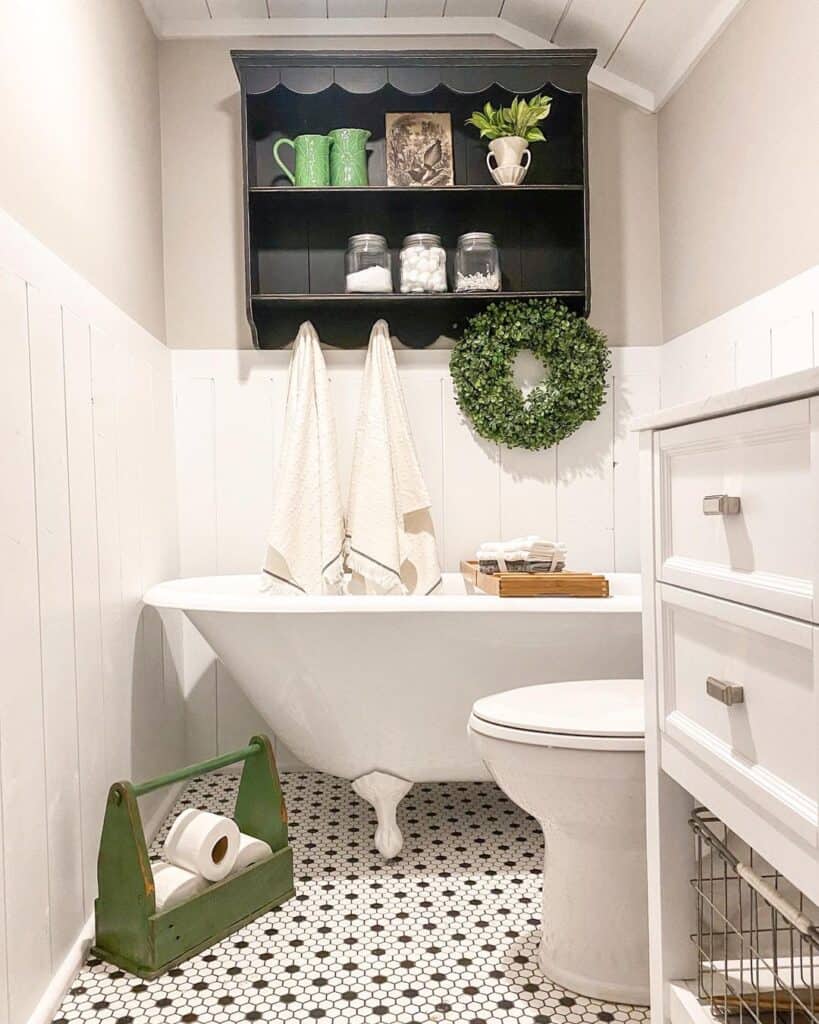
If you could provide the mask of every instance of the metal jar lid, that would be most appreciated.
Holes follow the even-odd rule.
[[[368,244],[380,245],[386,249],[386,238],[380,234],[370,233],[363,233],[350,236],[347,246],[351,248]]]
[[[425,244],[441,246],[441,238],[439,235],[430,233],[415,233],[405,237],[403,241],[403,246],[406,247],[419,244]]]
[[[488,232],[475,231],[462,234],[458,237],[458,245],[469,243],[477,243],[494,246],[496,244],[493,235]]]

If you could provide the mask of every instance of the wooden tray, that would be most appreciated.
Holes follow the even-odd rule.
[[[480,573],[478,563],[473,561],[461,561],[461,572],[468,582],[489,594],[501,597],[580,597],[603,598],[609,597],[609,581],[605,576],[597,574],[565,571],[553,573],[520,573],[500,572],[493,574]]]

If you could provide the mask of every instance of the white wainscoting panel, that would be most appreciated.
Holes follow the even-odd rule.
[[[433,513],[442,564],[452,571],[484,540],[538,532],[567,541],[572,565],[607,570],[638,570],[637,439],[626,430],[629,417],[660,407],[660,348],[612,349],[613,365],[607,402],[597,421],[587,424],[558,448],[540,453],[506,449],[478,439],[457,408],[448,369],[449,352],[400,350],[396,353],[418,454],[433,501]],[[173,356],[179,498],[181,572],[186,575],[257,571],[262,561],[275,488],[277,439],[281,438],[289,352],[176,350]],[[270,730],[192,628],[185,628],[185,663],[190,757],[209,756],[245,742],[256,729]],[[365,352],[325,352],[337,429],[342,487],[346,493]],[[294,767],[290,754],[279,746],[277,753],[282,768]]]
[[[51,921],[52,964],[58,964],[68,952],[83,923],[82,849],[78,767],[77,713],[71,548],[61,308],[35,288],[28,286],[28,324],[34,454],[39,594],[41,673],[44,713],[44,734],[48,820],[49,889],[60,910]]]
[[[662,348],[662,405],[672,406],[721,392],[771,379],[819,365],[819,265],[728,311],[720,316],[669,341]]]
[[[44,750],[44,723],[41,669],[37,543],[26,282],[0,271],[0,335],[3,339],[5,395],[0,405],[2,440],[0,447],[4,485],[0,491],[3,529],[0,533],[0,563],[3,567],[1,618],[6,662],[0,683],[0,778],[4,824],[4,871],[6,914],[0,926],[6,928],[7,970],[8,985],[0,994],[13,1024],[24,1021],[49,982],[52,968],[49,900],[48,818]]]
[[[107,789],[111,782],[137,774],[158,774],[185,762],[179,676],[177,626],[166,636],[157,617],[143,614],[141,596],[146,585],[179,573],[169,354],[167,350],[5,215],[0,214],[0,332],[4,357],[4,396],[0,408],[3,489],[0,501],[0,616],[5,663],[0,682],[0,1024],[52,1018],[62,978],[66,984],[87,939],[86,926],[96,892],[96,857]],[[142,814],[148,820],[157,800],[147,801]]]

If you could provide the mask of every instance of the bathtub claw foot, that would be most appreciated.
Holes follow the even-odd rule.
[[[351,783],[354,792],[372,805],[376,813],[377,823],[374,840],[377,850],[387,859],[395,858],[401,850],[403,845],[403,836],[397,824],[396,815],[398,804],[411,788],[412,783],[396,776],[377,771],[360,777]]]

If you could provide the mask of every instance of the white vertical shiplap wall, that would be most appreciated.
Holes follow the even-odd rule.
[[[84,949],[86,923],[96,894],[96,855],[108,784],[117,779],[156,774],[184,762],[181,687],[176,675],[180,637],[166,636],[156,615],[141,610],[143,587],[179,573],[169,352],[6,216],[0,213],[0,337],[3,354],[4,395],[0,407],[2,471],[0,549],[4,667],[0,682],[0,1024],[49,1019]],[[160,808],[156,801],[143,809],[149,821]]]
[[[728,311],[720,316],[669,341],[662,346],[662,405],[671,406],[735,388],[749,385],[819,365],[819,265]]]
[[[609,398],[600,416],[555,449],[536,453],[500,448],[476,437],[454,402],[446,350],[396,352],[416,445],[433,501],[433,513],[442,561],[447,569],[457,570],[461,558],[472,555],[482,540],[539,532],[567,541],[572,565],[605,570],[638,570],[637,444],[626,428],[629,418],[659,406],[659,350],[655,348],[612,349],[613,367]],[[289,352],[208,351],[173,352],[181,570],[184,575],[255,572],[262,560],[274,493],[277,441],[281,434]],[[189,754],[198,758],[242,744],[263,722],[193,627],[184,628]],[[349,472],[364,352],[327,351],[344,488]],[[280,750],[280,761],[287,768],[290,755]]]

